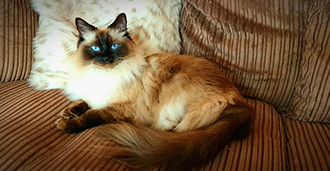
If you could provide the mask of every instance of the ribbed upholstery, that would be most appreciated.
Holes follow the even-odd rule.
[[[287,118],[284,120],[286,127],[286,134],[288,142],[288,161],[289,170],[293,171],[298,170],[313,170],[317,171],[326,170],[330,170],[330,124],[308,123],[294,120]]]
[[[330,123],[330,51],[330,0],[315,0],[310,7],[309,12],[307,30],[305,36],[306,44],[306,50],[303,55],[302,65],[295,91],[293,101],[290,109],[291,113],[290,117],[300,120],[312,122],[317,122]]]
[[[32,65],[33,60],[32,47],[32,40],[35,34],[37,28],[38,22],[36,13],[31,10],[30,1],[28,0],[1,0],[0,3],[0,83],[11,81],[20,80],[27,78]]]
[[[113,144],[96,138],[95,133],[97,129],[102,129],[102,127],[91,129],[76,135],[69,135],[63,134],[55,128],[56,115],[71,103],[58,91],[37,91],[28,86],[27,81],[17,81],[0,85],[0,170],[69,170],[128,170],[125,166],[110,160],[105,160],[103,155],[98,155],[98,151],[103,150],[105,146],[112,146]],[[226,147],[212,163],[205,167],[198,168],[198,170],[225,170],[229,169],[236,170],[285,170],[285,148],[284,129],[282,123],[281,118],[273,108],[266,104],[258,101],[249,100],[250,104],[256,107],[257,113],[255,120],[254,128],[251,135],[246,139],[242,141],[235,141]]]
[[[110,161],[98,160],[99,156],[95,153],[101,148],[97,148],[101,145],[112,145],[109,143],[96,140],[94,135],[95,130],[90,130],[77,135],[69,135],[63,134],[55,128],[55,120],[60,111],[71,103],[58,91],[37,91],[28,86],[27,81],[17,81],[15,82],[7,83],[0,85],[0,95],[1,93],[0,103],[0,170],[71,170],[90,170],[94,169],[99,170],[125,170],[123,166]]]
[[[206,58],[218,64],[221,68],[239,88],[245,96],[268,102],[281,110],[287,106],[291,100],[295,81],[296,81],[304,45],[303,37],[305,29],[308,6],[309,1],[299,0],[268,0],[264,1],[254,0],[209,0],[205,1],[195,0],[183,0],[183,4],[180,23],[182,38],[182,53],[186,53]]]

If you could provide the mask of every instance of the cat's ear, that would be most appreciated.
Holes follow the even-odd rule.
[[[84,20],[80,18],[76,18],[75,23],[80,35],[81,36],[88,32],[96,30],[97,28],[92,25],[91,25]]]
[[[124,13],[120,13],[122,14],[119,14],[113,23],[109,26],[107,27],[110,28],[117,29],[121,32],[123,32],[127,31],[127,23],[126,14]]]

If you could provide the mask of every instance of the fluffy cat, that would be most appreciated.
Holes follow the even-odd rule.
[[[79,18],[75,19],[79,35],[78,49],[71,58],[72,64],[67,85],[65,92],[71,100],[79,100],[62,112],[56,123],[58,128],[66,133],[76,133],[95,126],[106,124],[100,131],[101,136],[120,144],[112,148],[108,155],[119,160],[136,169],[150,169],[170,162],[169,170],[187,170],[196,165],[202,164],[213,158],[235,135],[246,135],[255,110],[248,105],[235,87],[219,70],[214,64],[206,60],[185,55],[177,55],[165,53],[154,54],[146,56],[141,48],[132,39],[127,31],[126,15],[122,13],[116,19],[108,28],[98,28]]]

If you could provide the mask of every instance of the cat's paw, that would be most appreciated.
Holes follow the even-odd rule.
[[[75,113],[73,112],[75,111],[71,109],[73,108],[67,108],[61,112],[59,117],[65,120],[69,120],[74,118],[78,118],[79,116]]]
[[[63,117],[59,117],[56,121],[55,123],[57,128],[63,132],[66,133],[74,133],[78,132],[76,128],[77,126],[77,125],[73,119],[68,119]]]
[[[57,119],[55,123],[57,128],[63,132],[65,132],[66,134],[67,122],[65,121],[69,120],[63,117],[61,117]]]
[[[178,122],[169,120],[165,120],[167,121],[159,122],[154,126],[154,127],[159,130],[166,131],[173,131],[171,130],[175,129],[178,124]]]
[[[58,129],[62,131],[62,132],[69,133],[71,132],[68,127],[68,121],[73,119],[74,118],[78,118],[78,116],[74,113],[71,111],[71,108],[67,108],[61,112],[58,118],[55,123]]]
[[[69,119],[75,118],[78,117],[83,114],[88,110],[90,109],[88,105],[85,101],[79,100],[81,101],[78,101],[66,108],[61,114],[61,116],[65,117]]]

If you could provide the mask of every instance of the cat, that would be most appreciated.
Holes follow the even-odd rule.
[[[150,169],[169,162],[169,170],[188,170],[194,167],[205,163],[216,156],[221,149],[235,137],[240,135],[243,137],[247,135],[254,113],[254,109],[248,105],[237,89],[220,71],[214,64],[204,59],[186,55],[178,55],[167,53],[159,53],[146,55],[139,45],[134,43],[127,30],[127,21],[126,16],[123,12],[106,28],[97,28],[80,18],[76,18],[76,24],[79,34],[78,49],[71,58],[73,64],[69,73],[70,78],[64,91],[69,98],[77,101],[62,112],[56,122],[57,128],[66,133],[77,133],[98,125],[107,124],[99,130],[101,136],[118,144],[118,146],[112,147],[108,155],[136,169]]]

